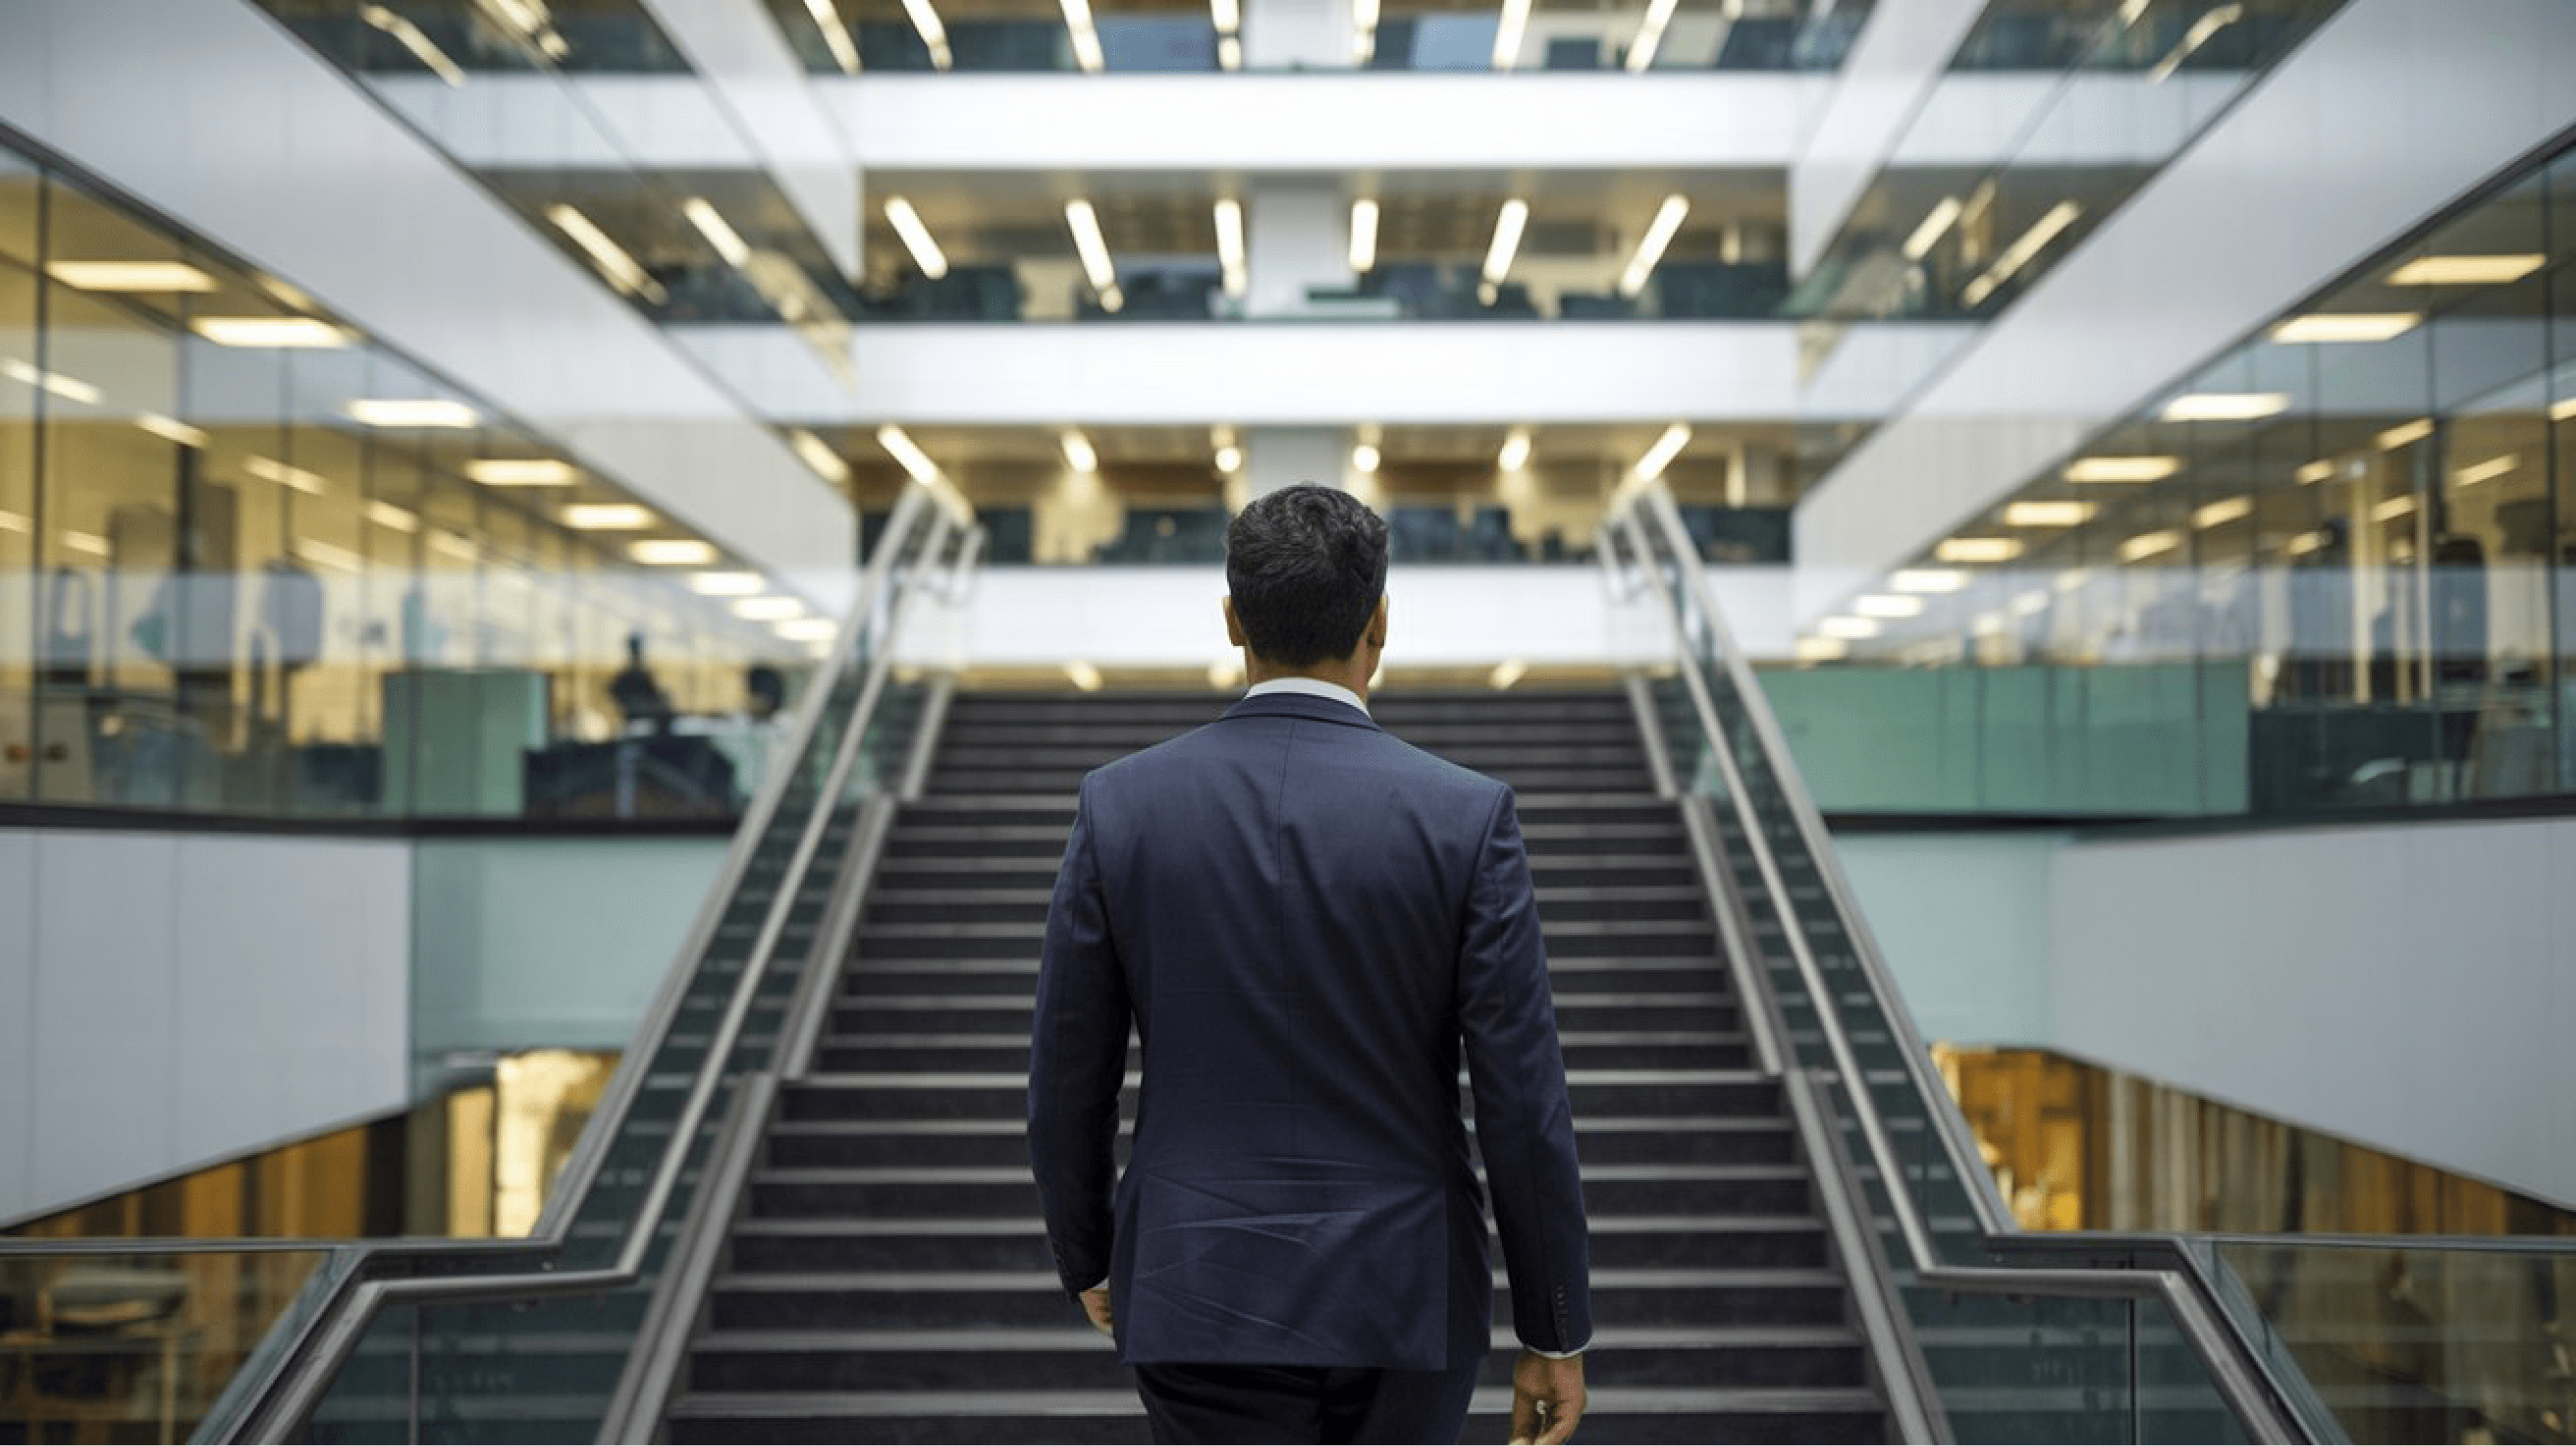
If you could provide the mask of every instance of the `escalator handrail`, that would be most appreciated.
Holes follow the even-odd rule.
[[[892,660],[888,651],[873,658],[813,812],[800,832],[799,843],[655,1170],[611,1265],[576,1272],[551,1269],[579,1207],[657,1052],[755,850],[775,818],[790,777],[819,730],[835,682],[872,621],[872,613],[930,500],[906,491],[866,572],[853,610],[800,707],[783,766],[773,770],[738,834],[724,873],[585,1133],[551,1205],[528,1240],[508,1243],[514,1253],[543,1252],[540,1269],[403,1279],[375,1278],[345,1282],[333,1307],[319,1312],[265,1389],[249,1394],[241,1415],[217,1439],[280,1440],[305,1420],[376,1316],[387,1306],[428,1302],[453,1305],[598,1293],[639,1279],[661,1212],[677,1187],[693,1140],[725,1078],[728,1058],[775,952],[778,935],[862,748],[868,717]],[[492,1252],[492,1241],[347,1247],[372,1257]],[[930,517],[924,555],[933,558],[959,520],[942,506]],[[925,579],[916,571],[886,601],[887,633]]]

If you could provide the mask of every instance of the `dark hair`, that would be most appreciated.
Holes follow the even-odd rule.
[[[1386,522],[1349,493],[1310,484],[1298,484],[1255,498],[1229,525],[1226,542],[1226,573],[1235,613],[1252,651],[1264,660],[1287,667],[1303,667],[1352,655],[1384,591],[1389,532]]]

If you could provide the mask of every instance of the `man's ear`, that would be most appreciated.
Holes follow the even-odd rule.
[[[1238,647],[1248,647],[1248,641],[1238,618],[1230,596],[1222,599],[1222,607],[1228,638],[1231,645]]]
[[[1383,593],[1365,633],[1366,640],[1371,646],[1382,650],[1386,644],[1389,612],[1389,599]]]

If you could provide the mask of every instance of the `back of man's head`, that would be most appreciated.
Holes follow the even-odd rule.
[[[1254,499],[1228,526],[1225,569],[1235,614],[1253,654],[1284,667],[1304,667],[1353,654],[1385,589],[1388,531],[1387,523],[1349,493],[1300,483]]]

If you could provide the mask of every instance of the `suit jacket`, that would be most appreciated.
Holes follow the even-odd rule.
[[[1122,1360],[1440,1369],[1490,1347],[1491,1273],[1457,1081],[1463,1047],[1521,1343],[1562,1353],[1589,1342],[1587,1239],[1569,1105],[1535,901],[1509,788],[1397,741],[1345,703],[1289,693],[1240,701],[1218,721],[1087,776],[1051,906],[1036,1004],[1029,1102],[1030,1147],[1056,1263],[1069,1292],[1110,1281]],[[1112,1160],[1131,1019],[1145,1058],[1131,1160],[1121,1176]]]

